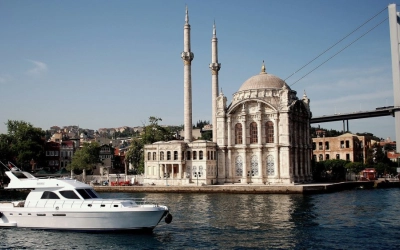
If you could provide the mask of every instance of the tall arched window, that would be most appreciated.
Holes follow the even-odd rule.
[[[153,160],[156,160],[156,152],[153,152]]]
[[[252,122],[250,125],[250,142],[251,144],[258,143],[258,133],[257,124],[256,122]]]
[[[235,144],[242,144],[242,125],[241,123],[237,123],[235,126]]]
[[[160,160],[164,160],[164,153],[162,150],[160,153]]]
[[[203,152],[201,149],[199,152],[199,160],[203,160]]]
[[[242,176],[243,172],[243,163],[242,158],[241,156],[237,156],[236,159],[235,164],[236,176]]]
[[[267,121],[269,122],[266,122],[265,130],[266,138],[266,143],[274,143],[274,126],[272,121]]]
[[[171,152],[169,151],[167,151],[167,160],[171,160]]]
[[[148,160],[151,160],[151,152],[148,152]]]
[[[193,151],[193,160],[197,160],[197,151]]]

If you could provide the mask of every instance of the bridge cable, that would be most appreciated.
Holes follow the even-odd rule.
[[[338,44],[344,40],[358,30],[363,26],[380,14],[388,8],[386,7],[380,11],[372,17],[370,18],[358,27],[341,39],[324,51],[317,56],[309,62],[296,71],[286,78],[283,80],[285,81],[304,68],[310,64],[324,54],[330,50]]]
[[[293,86],[293,85],[301,80],[317,69],[324,64],[343,51],[360,39],[377,27],[387,20],[388,20],[388,17],[386,18],[372,28],[370,29],[359,37],[343,48],[323,62],[316,67],[314,68],[302,77],[297,80],[288,86]]]

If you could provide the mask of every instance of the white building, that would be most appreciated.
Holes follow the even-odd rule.
[[[214,23],[212,42],[212,62],[210,66],[212,77],[212,102],[213,142],[201,140],[192,141],[192,120],[191,65],[194,55],[190,49],[190,28],[187,9],[184,28],[184,50],[181,54],[184,64],[184,141],[157,142],[151,145],[145,145],[145,183],[164,183],[169,180],[170,185],[197,184],[197,182],[208,184],[240,183],[245,184],[292,184],[311,180],[311,166],[312,144],[309,128],[311,116],[309,101],[305,93],[300,100],[296,95],[296,91],[292,90],[282,79],[267,73],[263,62],[260,74],[254,76],[245,81],[236,93],[234,93],[232,102],[227,105],[227,99],[222,92],[218,92],[218,75],[221,65],[218,61],[216,29]]]

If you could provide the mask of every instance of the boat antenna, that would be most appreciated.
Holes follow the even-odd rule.
[[[8,171],[11,171],[11,169],[5,164],[1,161],[0,160],[0,164]]]

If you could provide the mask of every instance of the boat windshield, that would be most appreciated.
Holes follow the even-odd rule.
[[[93,190],[89,189],[77,189],[77,192],[85,199],[99,198]]]

